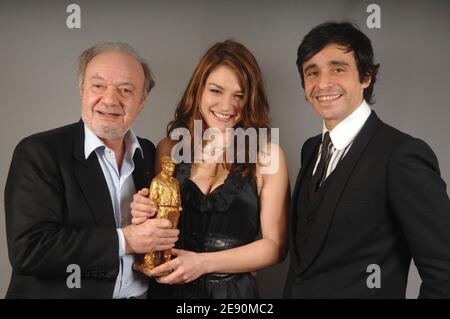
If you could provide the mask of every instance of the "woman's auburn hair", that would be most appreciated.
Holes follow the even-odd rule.
[[[245,46],[238,42],[229,39],[223,42],[219,42],[215,44],[206,52],[197,65],[185,91],[176,109],[174,119],[167,125],[167,136],[170,137],[171,132],[178,128],[186,128],[190,131],[191,141],[193,147],[194,125],[194,120],[202,120],[203,132],[207,126],[200,112],[200,106],[201,100],[209,75],[220,66],[225,66],[233,70],[237,77],[243,92],[244,98],[243,107],[241,111],[241,120],[237,123],[235,127],[240,127],[245,130],[249,128],[256,128],[259,143],[259,128],[267,128],[270,135],[269,103],[265,91],[261,70],[254,56]],[[238,164],[236,162],[228,169],[239,172],[242,178],[250,173],[254,173],[256,167],[254,163],[247,162],[242,164]],[[246,144],[246,158],[248,162],[248,153],[249,149]]]

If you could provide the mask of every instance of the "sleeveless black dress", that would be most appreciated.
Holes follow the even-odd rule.
[[[203,194],[199,187],[190,179],[191,171],[191,164],[182,163],[177,165],[176,176],[179,182],[183,209],[181,213],[179,224],[180,236],[176,247],[197,252],[208,252],[224,250],[244,245],[253,242],[258,238],[260,231],[260,211],[257,187],[253,178],[249,177],[242,179],[236,174],[230,173],[222,184],[207,195]],[[190,283],[181,285],[173,285],[174,298],[258,298],[258,293],[255,278],[250,272],[230,274],[217,273],[204,275]]]

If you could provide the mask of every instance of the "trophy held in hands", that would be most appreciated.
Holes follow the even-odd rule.
[[[152,181],[150,187],[150,192],[149,196],[156,206],[157,210],[154,218],[167,218],[172,224],[172,228],[176,228],[178,223],[181,209],[181,199],[178,180],[173,176],[175,168],[175,165],[170,156],[164,156],[161,158],[162,164],[162,170]],[[166,262],[171,260],[171,249],[163,251],[154,251],[145,254],[142,263],[135,262],[133,265],[133,269],[138,270],[151,277],[150,271],[154,268]],[[161,276],[167,275],[169,273],[165,273],[158,275]]]

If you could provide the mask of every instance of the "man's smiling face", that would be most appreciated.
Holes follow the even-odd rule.
[[[88,63],[84,76],[84,80],[80,92],[82,100],[82,117],[87,126],[100,138],[106,140],[114,140],[121,139],[129,129],[144,106],[145,102],[144,93],[144,72],[140,62],[135,59],[131,56],[117,51],[108,51],[97,55]]]
[[[370,77],[365,78],[361,84],[359,74],[353,51],[346,52],[348,48],[335,44],[329,44],[310,59],[305,62],[302,69],[304,77],[305,89],[306,98],[312,106],[316,113],[324,120],[327,127],[330,130],[354,111],[363,102],[363,91],[370,85]]]

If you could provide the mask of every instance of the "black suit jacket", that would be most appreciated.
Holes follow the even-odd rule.
[[[305,171],[314,164],[321,141],[321,135],[308,139],[302,149],[301,167],[295,186],[289,220],[290,265],[284,295],[291,298],[405,298],[408,273],[411,257],[417,266],[422,280],[420,297],[450,297],[450,205],[445,183],[441,178],[437,159],[432,150],[422,141],[405,134],[385,124],[373,112],[355,139],[349,151],[317,193],[318,198],[305,209],[299,210],[296,204],[306,189],[310,176]],[[366,268],[373,263],[380,266],[381,288],[368,288],[367,279],[373,273]]]
[[[111,200],[107,184],[100,165],[94,151],[86,160],[84,154],[84,124],[80,122],[49,131],[36,134],[22,140],[15,149],[5,189],[5,202],[6,224],[9,257],[13,270],[6,298],[112,298],[115,283],[119,268],[118,239]],[[154,174],[155,147],[149,140],[138,138],[144,155],[144,159],[137,151],[134,157],[135,168],[133,174],[136,190],[147,187]],[[71,272],[66,272],[69,264],[78,264],[81,270],[81,288],[68,289],[66,281]]]

